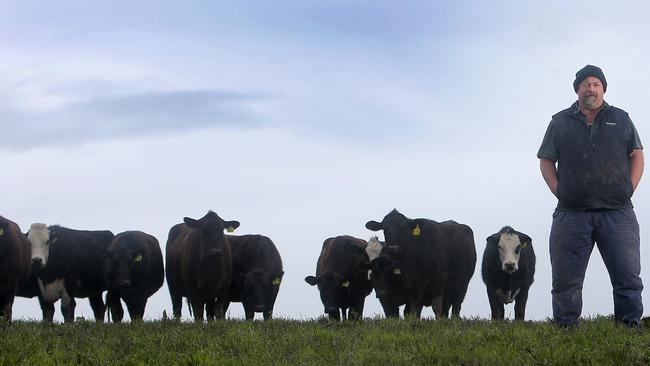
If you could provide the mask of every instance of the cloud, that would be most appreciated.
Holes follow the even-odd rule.
[[[3,135],[11,137],[4,140],[0,149],[11,149],[16,150],[55,145],[74,145],[94,141],[103,141],[128,137],[182,133],[198,129],[215,127],[254,128],[264,125],[264,117],[255,110],[254,104],[268,100],[268,96],[241,93],[219,90],[198,90],[182,91],[146,92],[137,94],[113,96],[95,96],[85,100],[71,102],[45,109],[24,109],[14,106],[0,106],[0,117],[3,121]]]

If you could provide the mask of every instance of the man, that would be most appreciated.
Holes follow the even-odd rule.
[[[633,123],[625,111],[607,104],[603,99],[608,84],[601,69],[592,65],[588,65],[577,72],[573,85],[579,99],[572,106],[553,116],[538,153],[542,175],[551,191],[559,200],[554,214],[550,237],[550,254],[552,269],[552,294],[553,316],[555,324],[564,327],[577,326],[582,309],[582,287],[589,258],[595,242],[608,271],[613,290],[615,320],[629,326],[638,326],[643,310],[641,294],[643,287],[640,275],[640,246],[639,227],[630,198],[641,180],[644,164],[642,145]]]

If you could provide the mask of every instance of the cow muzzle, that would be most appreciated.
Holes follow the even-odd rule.
[[[513,262],[507,262],[503,264],[502,269],[505,272],[509,274],[511,274],[517,271],[518,269],[517,263]]]
[[[44,267],[45,266],[43,258],[39,257],[35,257],[33,258],[32,259],[32,266],[34,266],[39,269]]]

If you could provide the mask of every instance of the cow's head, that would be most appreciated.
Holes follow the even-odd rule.
[[[331,314],[329,313],[338,312],[341,304],[351,291],[354,285],[352,281],[347,277],[335,272],[325,272],[317,277],[313,276],[309,276],[305,277],[305,281],[310,285],[313,286],[317,285],[320,293],[320,297],[324,307],[325,313]]]
[[[47,264],[49,253],[49,246],[57,241],[57,237],[56,233],[49,230],[46,224],[38,223],[31,224],[31,226],[27,234],[27,238],[31,245],[31,251],[32,265],[38,268],[42,268]]]
[[[377,297],[381,303],[387,316],[398,316],[399,306],[405,302],[403,272],[399,246],[388,246],[384,246],[379,256],[371,262],[371,281]]]
[[[521,250],[532,244],[531,238],[527,235],[516,231],[507,225],[497,233],[487,238],[488,245],[497,245],[501,266],[501,270],[509,274],[516,272],[519,268],[519,262]]]
[[[365,226],[368,230],[375,231],[383,230],[385,241],[388,245],[400,245],[403,239],[408,235],[419,235],[419,228],[417,222],[406,217],[395,209],[394,209],[384,217],[381,223],[376,221],[368,221]]]
[[[257,312],[271,311],[281,283],[284,272],[272,273],[262,270],[257,269],[246,273],[238,273],[234,275],[233,281],[242,281],[243,297],[242,302],[245,308]]]
[[[148,258],[144,257],[148,254],[133,249],[126,246],[124,242],[120,240],[119,234],[104,253],[106,262],[105,272],[107,284],[110,289],[118,289],[127,287],[132,285],[134,278],[140,270],[146,270],[145,266],[149,263]]]
[[[233,232],[241,224],[237,221],[225,221],[218,216],[215,212],[209,211],[205,216],[198,220],[187,217],[184,218],[184,222],[189,228],[199,230],[202,238],[202,245],[204,245],[206,250],[205,253],[211,257],[215,257],[224,255],[224,246],[227,241],[226,240],[223,231]]]

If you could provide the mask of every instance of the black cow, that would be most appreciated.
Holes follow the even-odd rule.
[[[29,242],[22,233],[18,225],[12,221],[0,216],[0,319],[4,318],[10,322],[12,318],[12,308],[15,296],[19,288],[24,284],[28,277],[30,272],[30,265],[31,251]]]
[[[260,235],[251,235],[235,236],[227,235],[232,250],[233,276],[230,289],[229,300],[226,304],[226,310],[230,302],[241,302],[244,308],[246,319],[252,320],[256,312],[262,312],[264,320],[271,319],[275,303],[284,272],[280,255],[273,242],[268,237]]]
[[[172,302],[174,317],[179,320],[181,313],[183,296],[188,299],[190,310],[193,314],[196,322],[203,321],[204,310],[209,321],[215,317],[223,319],[225,316],[225,304],[228,299],[228,294],[232,276],[232,264],[231,249],[228,239],[224,236],[223,229],[233,230],[240,226],[239,221],[225,221],[211,210],[203,218],[196,220],[188,217],[184,217],[184,223],[173,226],[170,230],[166,247],[166,276]]]
[[[102,292],[107,290],[104,277],[105,269],[105,252],[114,236],[111,232],[106,230],[96,231],[75,230],[56,225],[48,227],[44,224],[32,224],[27,236],[32,246],[32,261],[40,266],[38,270],[33,265],[33,270],[37,271],[36,277],[40,291],[39,300],[43,314],[43,321],[52,322],[54,314],[54,303],[61,299],[61,311],[65,322],[74,322],[75,297],[80,298],[88,297],[96,321],[103,322],[106,308],[102,299]]]
[[[106,276],[108,291],[106,297],[106,302],[114,322],[122,322],[124,311],[120,300],[123,300],[126,304],[131,320],[142,320],[148,298],[161,288],[164,280],[164,271],[162,254],[158,240],[154,237],[141,231],[126,231],[115,236],[106,253]]]
[[[390,246],[381,242],[375,237],[368,242],[368,247],[367,251],[371,259],[370,264],[371,267],[370,276],[375,293],[381,304],[386,317],[399,317],[399,307],[407,303],[407,298],[403,279],[402,278],[402,266],[401,261],[400,248],[394,245]],[[404,310],[404,315],[411,313],[407,305]],[[372,252],[368,250],[372,247]]]
[[[348,317],[352,320],[362,319],[365,298],[372,290],[372,285],[368,277],[368,272],[370,268],[368,255],[365,251],[366,244],[364,240],[348,236],[340,236],[329,238],[324,241],[320,255],[318,259],[316,270],[316,276],[306,276],[305,281],[312,286],[317,285],[319,290],[325,313],[329,315],[330,319],[340,320],[342,315],[345,321]]]
[[[515,301],[515,320],[525,320],[525,310],[529,289],[534,280],[536,258],[533,248],[531,238],[527,235],[517,231],[507,225],[496,233],[488,237],[483,257],[482,268],[482,276],[487,289],[492,319],[504,319],[504,305]]]
[[[440,223],[426,219],[410,219],[393,209],[381,222],[369,221],[365,226],[372,231],[383,230],[387,245],[391,248],[389,257],[376,263],[372,269],[375,274],[384,274],[383,278],[393,281],[403,280],[402,291],[396,291],[400,287],[395,284],[384,284],[385,289],[379,291],[380,301],[389,304],[389,311],[384,313],[388,316],[397,316],[396,306],[405,300],[406,304],[405,313],[414,315],[419,319],[423,306],[431,306],[436,317],[448,317],[450,308],[453,316],[459,316],[461,307],[470,280],[474,272],[476,263],[476,253],[472,231],[468,226],[451,221]],[[395,273],[396,263],[399,268],[398,274]]]

